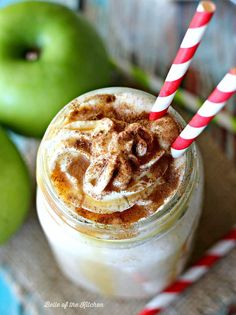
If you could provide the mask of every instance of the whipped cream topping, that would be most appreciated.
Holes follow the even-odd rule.
[[[135,178],[138,173],[140,179],[147,175],[146,174],[148,169],[166,152],[159,148],[156,151],[153,147],[153,134],[139,123],[133,123],[129,124],[121,121],[113,120],[109,118],[104,118],[97,121],[97,126],[91,134],[91,152],[90,165],[85,173],[83,186],[86,193],[98,200],[102,198],[103,194],[107,194],[106,188],[109,186],[111,191],[123,191],[128,189],[129,185],[132,186],[131,181],[136,182]],[[144,158],[147,157],[147,162],[142,163],[140,158]],[[149,154],[154,150],[156,154]],[[120,129],[121,127],[121,131],[116,131]]]
[[[179,172],[180,166],[170,158],[170,145],[179,133],[179,126],[171,116],[167,115],[156,121],[148,121],[148,112],[137,110],[132,103],[122,102],[113,94],[90,96],[82,102],[75,100],[68,105],[67,112],[59,121],[52,124],[45,143],[48,149],[49,172],[51,173],[51,181],[63,201],[72,208],[79,208],[100,214],[109,214],[117,212],[122,212],[136,205],[144,206],[150,204],[149,196],[166,181],[165,174],[171,170]]]

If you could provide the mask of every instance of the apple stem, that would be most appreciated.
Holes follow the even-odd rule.
[[[27,51],[25,55],[25,59],[29,61],[34,61],[38,60],[39,56],[39,51],[37,50],[29,50],[31,51]]]

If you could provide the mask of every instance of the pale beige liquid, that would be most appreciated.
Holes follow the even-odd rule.
[[[109,108],[109,103],[116,109],[118,114],[141,114],[143,120],[147,121],[148,114],[155,100],[154,96],[137,90],[122,88],[108,88],[83,95],[68,105],[58,114],[50,125],[43,140],[39,151],[37,173],[38,182],[37,209],[40,221],[63,273],[75,283],[96,292],[112,296],[132,297],[141,298],[154,295],[165,287],[182,271],[191,247],[193,235],[196,228],[201,210],[202,192],[203,183],[199,157],[194,146],[180,159],[174,160],[170,157],[169,150],[170,144],[180,130],[173,117],[181,121],[177,114],[171,109],[171,116],[153,123],[156,130],[163,131],[156,134],[158,146],[148,146],[148,153],[152,147],[149,159],[143,161],[135,147],[133,152],[139,161],[139,166],[151,160],[154,155],[160,150],[165,150],[164,155],[154,164],[153,168],[148,168],[148,175],[156,175],[157,182],[151,182],[151,194],[146,194],[133,192],[131,202],[136,202],[127,209],[123,209],[126,205],[123,199],[128,198],[127,193],[136,179],[139,168],[132,170],[132,177],[127,186],[114,194],[114,189],[109,191],[110,183],[103,190],[95,189],[96,197],[89,196],[90,191],[84,185],[85,174],[91,164],[96,162],[96,156],[91,159],[93,152],[77,153],[84,148],[74,145],[81,136],[81,121],[87,122],[91,119],[86,116],[84,111],[81,117],[78,110],[87,107],[88,114],[101,104],[102,108]],[[85,209],[82,202],[89,197],[91,209]],[[117,97],[114,102],[107,102],[107,94],[113,94]],[[93,135],[94,129],[89,128],[89,138]],[[104,207],[104,199],[110,198],[107,202],[109,207]],[[158,176],[157,172],[164,169],[165,173]],[[113,184],[117,172],[110,178]],[[99,175],[92,184],[96,186]],[[104,213],[104,208],[110,210],[110,213]],[[97,204],[102,205],[95,212]],[[165,171],[163,164],[169,166]],[[142,120],[141,126],[147,127]],[[97,144],[102,139],[95,139]],[[107,112],[105,117],[109,118]]]

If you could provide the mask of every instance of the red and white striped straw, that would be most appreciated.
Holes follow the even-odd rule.
[[[195,14],[192,19],[188,29],[186,33],[179,49],[167,76],[163,86],[153,106],[149,116],[149,120],[155,120],[165,115],[184,76],[188,68],[204,34],[209,23],[215,11],[215,5],[210,1],[201,1],[198,6]]]
[[[171,147],[171,153],[174,158],[180,157],[189,147],[192,143],[202,132],[219,111],[223,108],[231,96],[235,93],[236,89],[236,68],[233,68],[226,74],[222,80],[208,98],[203,104],[188,124],[173,143]]]
[[[174,301],[190,286],[201,278],[205,274],[206,274],[211,267],[218,261],[232,250],[236,245],[236,225],[228,234],[219,241],[209,250],[206,253],[198,262],[191,267],[172,284],[164,290],[149,302],[145,307],[138,315],[154,315],[159,314],[163,311]]]

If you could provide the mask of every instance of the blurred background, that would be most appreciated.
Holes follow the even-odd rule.
[[[72,9],[81,11],[95,27],[102,37],[115,63],[120,66],[123,72],[134,75],[133,66],[138,66],[138,78],[145,89],[150,90],[154,93],[158,93],[160,85],[159,77],[164,79],[178,49],[187,27],[198,2],[189,0],[116,0],[52,0],[48,2],[56,2],[66,5]],[[207,31],[182,84],[183,88],[201,98],[205,99],[229,68],[236,64],[236,0],[216,0],[217,10]],[[230,159],[236,163],[236,111],[235,98],[233,98],[218,119],[209,128],[212,135]],[[196,99],[191,99],[189,103],[179,104],[189,111],[195,111],[199,103]],[[0,0],[0,6],[4,6],[17,1],[13,0]],[[146,80],[142,79],[146,75]]]

